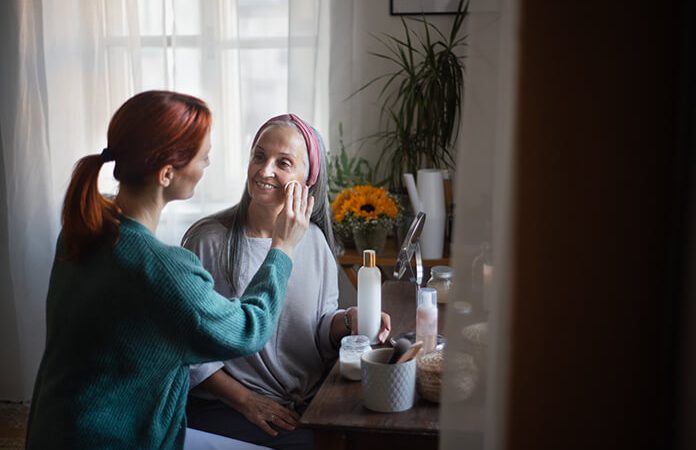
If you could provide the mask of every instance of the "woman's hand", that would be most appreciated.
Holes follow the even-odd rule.
[[[292,182],[285,186],[285,204],[276,221],[272,237],[272,247],[277,248],[285,252],[288,256],[292,256],[294,248],[303,236],[309,225],[310,219],[314,204],[314,197],[308,197],[309,188],[297,182]]]
[[[291,431],[297,426],[299,418],[298,414],[274,401],[256,393],[248,389],[221,369],[214,373],[199,385],[204,388],[228,406],[239,412],[249,421],[253,423],[270,435],[276,436],[278,432],[269,425],[273,424],[281,428]]]
[[[381,320],[380,329],[378,333],[378,340],[380,344],[386,342],[387,338],[388,338],[391,331],[391,320],[390,315],[384,312],[381,312]],[[346,310],[346,314],[350,315],[349,323],[351,324],[351,334],[354,335],[358,334],[358,307],[351,307]]]
[[[247,389],[243,400],[237,403],[236,409],[250,422],[256,425],[269,435],[275,436],[279,433],[270,425],[272,424],[283,429],[290,431],[294,430],[298,423],[300,416],[294,411],[285,407],[274,401]]]

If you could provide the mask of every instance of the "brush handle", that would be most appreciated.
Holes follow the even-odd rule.
[[[423,341],[417,341],[405,352],[399,358],[396,362],[396,364],[406,362],[410,360],[416,356],[423,346]]]

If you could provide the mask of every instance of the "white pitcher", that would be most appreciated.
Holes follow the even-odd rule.
[[[420,169],[417,173],[417,186],[412,173],[403,173],[403,179],[407,189],[413,210],[416,214],[421,211],[426,214],[425,222],[420,242],[423,259],[438,259],[443,257],[445,228],[446,224],[446,211],[443,181],[443,174],[441,169]]]

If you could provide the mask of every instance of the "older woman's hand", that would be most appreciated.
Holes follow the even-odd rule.
[[[285,188],[285,204],[276,221],[272,237],[272,247],[277,248],[285,252],[288,256],[292,256],[294,248],[303,236],[309,225],[314,203],[314,196],[308,196],[309,187],[296,182],[291,182]]]
[[[244,416],[248,421],[255,424],[266,433],[275,437],[278,433],[271,425],[290,431],[294,430],[297,426],[300,417],[296,412],[268,398],[248,390],[244,400],[239,402],[236,407]]]
[[[380,329],[378,333],[378,340],[380,344],[385,342],[389,336],[391,331],[391,320],[390,315],[384,312],[381,312],[381,320]],[[351,307],[346,310],[346,314],[350,315],[351,330],[351,334],[354,335],[358,334],[358,307]]]

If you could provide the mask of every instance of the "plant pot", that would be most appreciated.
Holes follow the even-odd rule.
[[[397,201],[401,210],[402,217],[400,223],[394,227],[394,234],[396,241],[396,249],[398,250],[400,246],[407,234],[415,215],[411,206],[408,195],[404,190],[390,193]]]
[[[378,224],[365,224],[365,225],[353,227],[353,237],[357,251],[360,255],[365,249],[372,249],[379,255],[383,252],[386,241],[389,228]]]
[[[352,228],[343,224],[334,223],[333,227],[335,239],[340,242],[340,246],[344,249],[348,249],[355,248],[355,245],[353,235]]]

